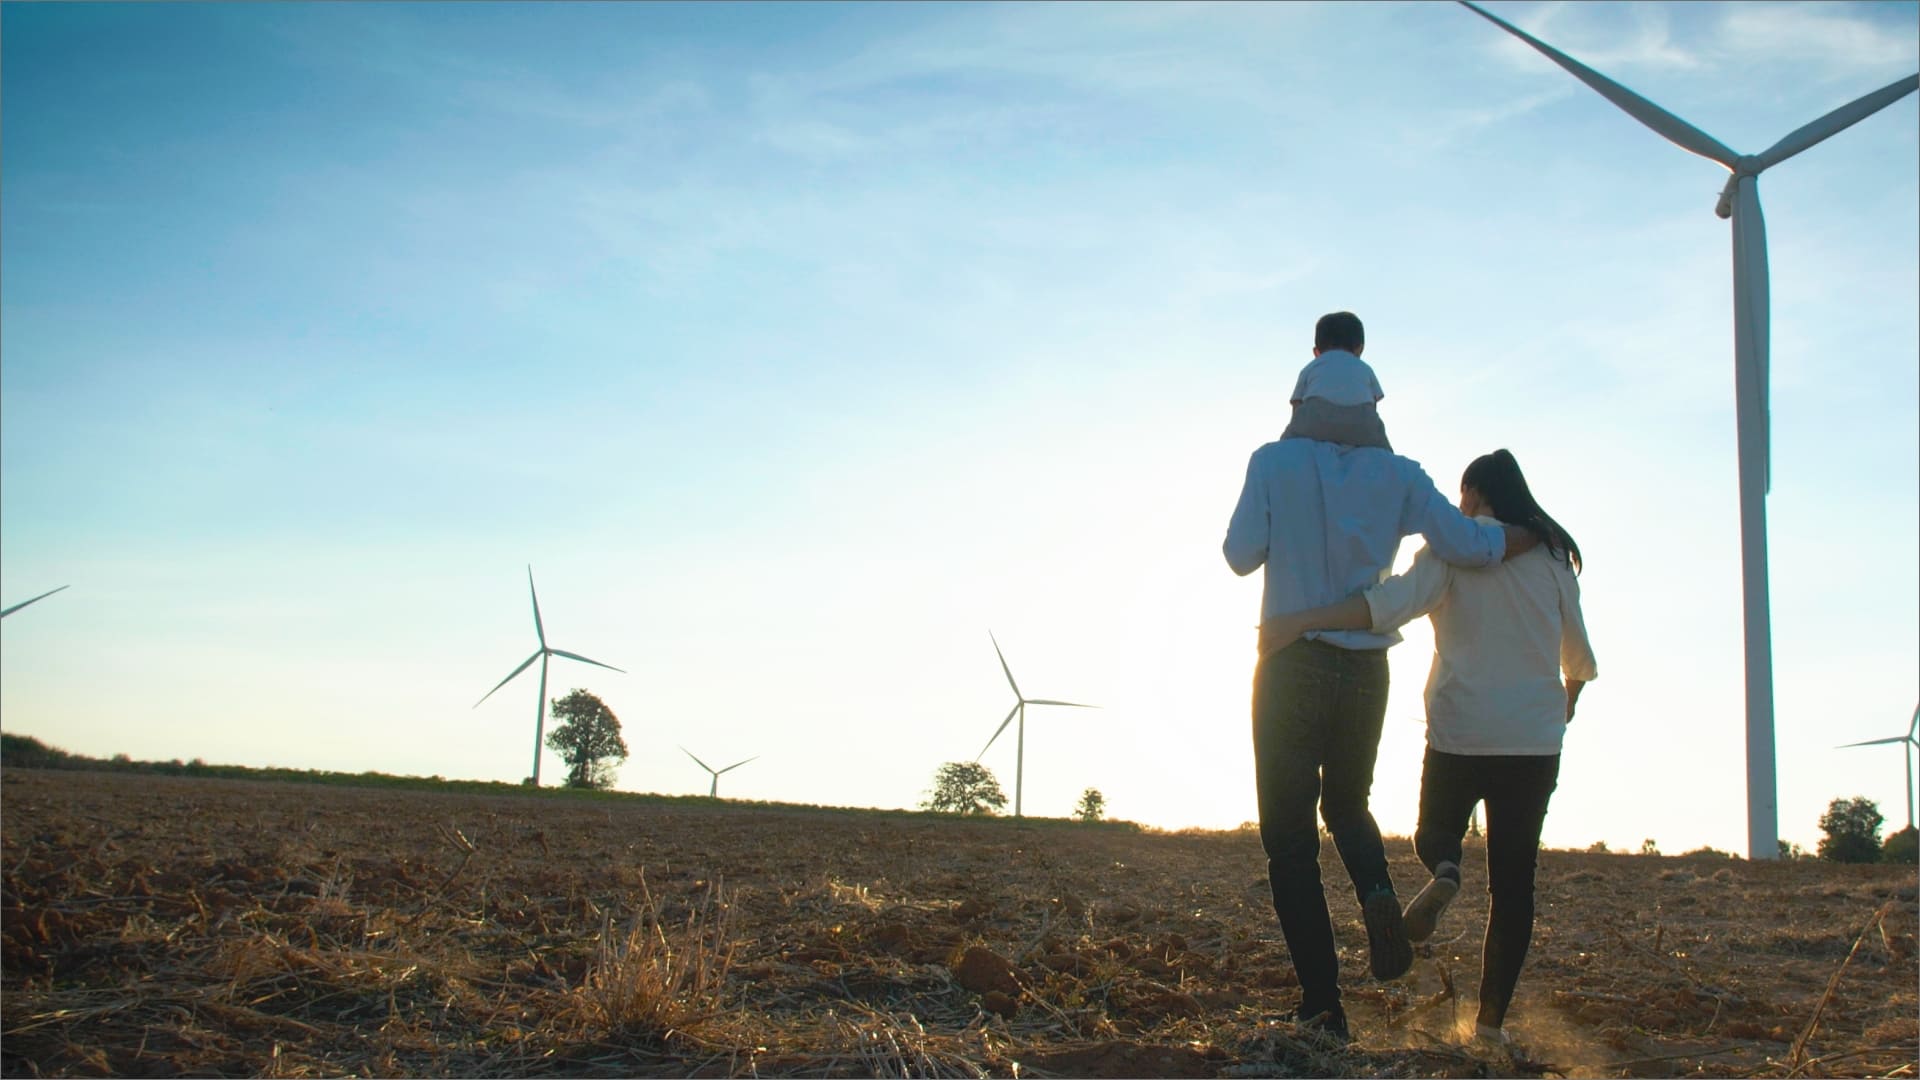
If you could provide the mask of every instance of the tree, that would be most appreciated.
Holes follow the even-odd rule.
[[[1886,839],[1881,850],[1881,861],[1887,863],[1912,865],[1920,861],[1920,833],[1911,825],[1890,834]]]
[[[933,789],[921,807],[932,811],[968,815],[990,815],[1006,805],[1007,798],[991,771],[976,762],[950,762],[942,765],[936,772]]]
[[[1074,816],[1080,821],[1090,823],[1100,821],[1104,815],[1105,802],[1103,794],[1094,788],[1088,788],[1083,793],[1074,811]]]
[[[611,786],[614,765],[627,759],[629,755],[617,716],[595,695],[577,687],[565,697],[551,701],[552,715],[559,722],[547,735],[546,742],[569,766],[567,786],[577,788],[605,788]]]
[[[1795,842],[1781,839],[1777,841],[1779,860],[1786,861],[1805,859],[1807,855],[1803,847]]]
[[[1842,863],[1871,863],[1879,861],[1881,853],[1880,828],[1884,818],[1874,801],[1861,797],[1834,799],[1818,824],[1827,835],[1819,842],[1818,853],[1821,858]]]
[[[1641,847],[1640,854],[1647,856],[1659,856],[1660,854],[1656,841],[1652,838],[1645,838]]]

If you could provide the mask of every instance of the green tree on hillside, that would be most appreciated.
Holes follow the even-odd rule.
[[[1884,818],[1874,801],[1862,797],[1834,799],[1820,821],[1820,828],[1827,834],[1817,845],[1820,858],[1843,863],[1871,863],[1879,861],[1881,855],[1880,828]]]
[[[1093,788],[1088,788],[1083,792],[1073,814],[1080,821],[1090,823],[1099,821],[1104,817],[1105,799],[1101,792]]]
[[[976,762],[950,762],[942,765],[936,773],[933,789],[921,806],[927,810],[965,815],[990,815],[1005,806],[1007,798],[991,771]]]
[[[1896,864],[1914,864],[1920,861],[1920,833],[1911,824],[1889,835],[1881,847],[1881,862]]]
[[[629,752],[622,736],[620,721],[599,697],[577,687],[565,697],[551,701],[552,715],[559,723],[546,736],[546,744],[563,758],[569,767],[567,787],[604,789],[611,786],[614,767],[628,758]]]

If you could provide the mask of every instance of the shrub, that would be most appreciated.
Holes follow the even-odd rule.
[[[1887,837],[1881,848],[1881,861],[1886,863],[1903,864],[1911,864],[1920,863],[1920,832],[1910,825],[1895,832]]]
[[[1880,828],[1884,818],[1874,801],[1862,797],[1834,799],[1818,824],[1827,835],[1818,844],[1819,857],[1831,861],[1845,863],[1877,863],[1881,856]]]

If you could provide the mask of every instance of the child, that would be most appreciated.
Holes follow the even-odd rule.
[[[1372,370],[1359,356],[1364,346],[1364,331],[1357,317],[1343,311],[1323,317],[1317,327],[1313,360],[1302,369],[1291,398],[1294,413],[1281,438],[1301,438],[1392,450],[1376,408],[1384,395]]]

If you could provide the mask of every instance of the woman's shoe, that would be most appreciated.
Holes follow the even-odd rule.
[[[1457,894],[1461,886],[1457,865],[1442,862],[1436,869],[1435,876],[1405,909],[1404,917],[1409,940],[1416,943],[1427,941],[1435,931],[1439,917]]]

